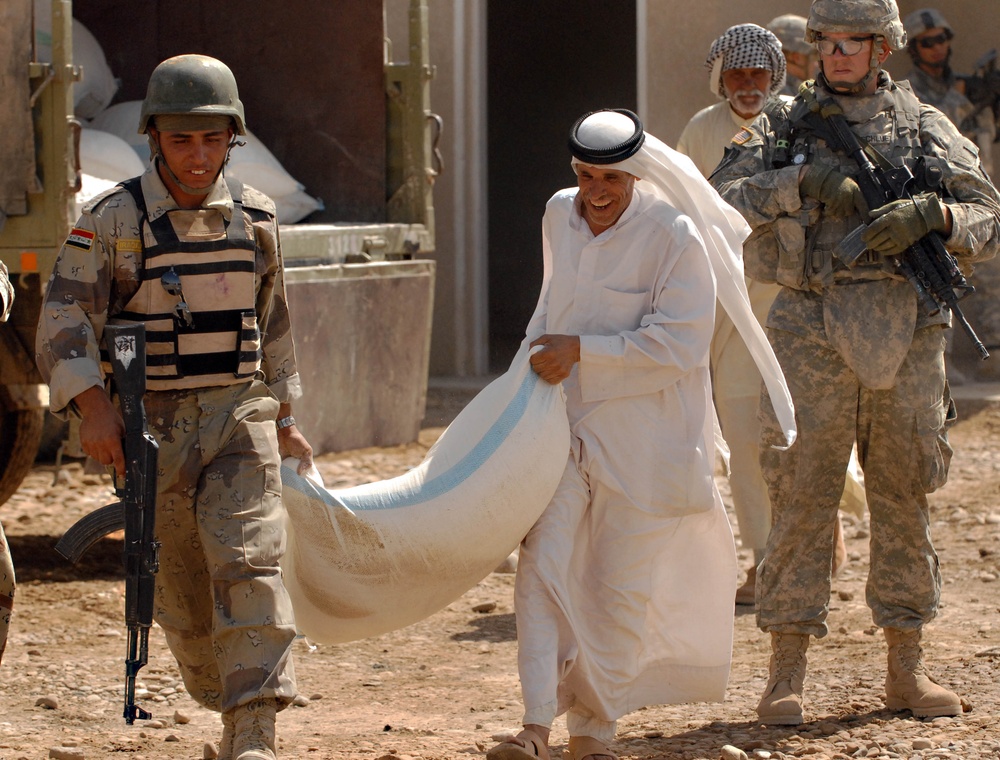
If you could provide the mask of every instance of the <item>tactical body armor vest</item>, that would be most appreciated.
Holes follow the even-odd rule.
[[[251,223],[271,218],[267,212],[242,206],[242,185],[233,179],[226,179],[235,206],[229,223],[214,209],[172,210],[150,221],[139,178],[120,183],[137,203],[142,251],[138,288],[120,311],[110,317],[109,323],[144,323],[146,327],[147,389],[156,391],[227,385],[245,382],[260,369],[261,343],[256,314],[256,243]],[[110,369],[102,348],[102,364],[106,372]]]
[[[867,250],[852,268],[848,268],[836,256],[836,246],[864,221],[856,212],[840,217],[831,216],[813,199],[804,197],[800,216],[779,218],[763,232],[756,263],[751,261],[755,242],[749,240],[748,272],[750,276],[794,288],[819,292],[838,281],[849,280],[904,279],[896,271],[894,261]],[[934,175],[924,165],[920,140],[920,102],[907,88],[893,84],[871,96],[838,98],[856,135],[895,166],[908,165],[923,189],[938,189],[927,178]],[[815,83],[810,81],[787,111],[768,114],[774,131],[771,153],[772,169],[818,163],[850,177],[858,176],[858,166],[851,157],[830,147],[823,118],[809,107],[816,96]]]

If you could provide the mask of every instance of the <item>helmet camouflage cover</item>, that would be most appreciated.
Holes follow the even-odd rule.
[[[906,43],[906,33],[900,21],[897,6],[895,0],[813,0],[807,24],[806,41],[813,43],[824,33],[876,34],[884,38],[892,51],[904,49]]]
[[[809,54],[814,52],[812,46],[805,39],[807,23],[805,18],[796,14],[784,14],[773,19],[768,23],[766,28],[778,37],[782,45],[783,50],[794,53]]]
[[[229,116],[234,120],[236,134],[246,134],[244,111],[234,75],[228,66],[215,58],[202,55],[188,54],[173,57],[161,62],[151,74],[146,95],[141,107],[139,133],[147,133],[150,120],[157,115]]]
[[[953,29],[940,11],[934,8],[924,8],[908,14],[902,22],[908,39],[912,42],[915,38],[931,29],[938,28],[944,29],[949,35],[953,35]]]

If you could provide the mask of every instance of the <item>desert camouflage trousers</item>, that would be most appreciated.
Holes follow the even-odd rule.
[[[146,393],[147,426],[160,445],[156,533],[161,545],[155,597],[155,621],[164,629],[169,647],[176,658],[189,694],[201,705],[224,712],[257,698],[274,698],[284,707],[296,694],[291,648],[295,633],[292,610],[278,563],[285,547],[279,459],[275,425],[278,403],[263,383],[255,382],[227,387]]]
[[[757,579],[757,623],[762,630],[825,636],[831,586],[831,561],[833,529],[852,447],[856,439],[871,518],[870,565],[865,598],[879,627],[915,628],[936,616],[940,594],[939,562],[931,538],[927,494],[945,482],[951,454],[944,429],[953,417],[946,385],[943,355],[946,334],[940,324],[917,330],[892,389],[874,391],[863,387],[839,354],[822,337],[822,320],[810,336],[770,328],[767,333],[783,370],[795,405],[798,434],[795,444],[783,452],[772,446],[784,440],[766,393],[761,398],[761,466],[771,497],[772,525],[764,561]]]
[[[0,663],[2,660],[7,641],[9,628],[12,612],[15,589],[15,578],[12,560],[6,538],[1,525],[0,526]]]

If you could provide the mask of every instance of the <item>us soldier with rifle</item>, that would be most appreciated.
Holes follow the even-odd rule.
[[[941,580],[931,535],[927,495],[946,482],[951,454],[946,430],[956,417],[944,374],[945,329],[966,286],[951,257],[961,266],[993,257],[1000,246],[1000,195],[982,171],[976,150],[938,109],[920,103],[909,89],[892,81],[881,65],[907,42],[894,0],[813,0],[805,38],[817,46],[822,70],[787,107],[766,115],[736,136],[712,181],[725,199],[741,211],[753,230],[744,248],[747,275],[782,285],[767,319],[768,336],[787,379],[795,406],[799,437],[789,449],[777,449],[782,439],[768,398],[762,397],[761,463],[771,498],[773,523],[757,583],[757,623],[772,636],[769,678],[756,712],[762,723],[801,724],[807,652],[810,638],[827,635],[832,529],[851,447],[857,442],[871,518],[871,553],[866,599],[888,643],[887,707],[919,717],[958,715],[964,710],[959,695],[933,681],[923,662],[921,635],[938,610]],[[939,258],[944,285],[912,275],[927,257]],[[899,186],[904,170],[914,176]]]
[[[951,68],[952,42],[955,36],[952,26],[937,8],[923,8],[909,14],[902,20],[907,37],[907,51],[913,63],[913,68],[905,77],[920,100],[941,110],[979,149],[984,169],[989,176],[993,176],[993,144],[996,137],[996,125],[992,106],[986,107],[988,102],[974,103],[968,95],[974,94],[977,99],[982,99],[982,88],[971,87],[973,92],[969,92],[967,77],[958,76]]]
[[[125,476],[124,422],[105,389],[109,369],[106,325],[142,325],[146,343],[145,414],[158,451],[154,538],[160,545],[153,614],[178,662],[188,693],[200,704],[222,713],[223,731],[219,757],[225,760],[273,760],[275,756],[275,715],[297,695],[290,651],[296,630],[278,562],[284,550],[279,457],[299,457],[303,471],[311,465],[311,447],[295,426],[290,403],[301,394],[291,335],[273,201],[260,193],[222,175],[225,162],[246,127],[234,75],[221,61],[201,55],[181,55],[162,62],[151,75],[137,130],[149,136],[152,162],[144,174],[90,200],[59,255],[41,313],[37,343],[38,366],[50,385],[53,412],[81,415],[80,437],[84,452]]]

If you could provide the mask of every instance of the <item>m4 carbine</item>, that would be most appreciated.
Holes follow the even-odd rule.
[[[988,359],[989,353],[962,312],[958,301],[975,290],[964,277],[955,258],[946,248],[940,235],[932,231],[897,257],[897,270],[912,284],[920,302],[929,315],[936,315],[942,307],[948,309],[970,339],[982,359]],[[860,170],[857,182],[869,208],[873,210],[893,201],[913,198],[914,175],[907,166],[886,168],[874,162],[850,127],[840,107],[832,100],[819,101],[813,100],[810,104],[813,115],[824,122],[828,128],[823,131],[823,137],[832,138],[832,147],[849,155],[857,164]],[[855,230],[838,248],[838,257],[848,266],[853,265],[866,247],[858,243],[863,226]]]
[[[135,704],[135,687],[137,672],[148,662],[148,634],[153,620],[155,577],[158,567],[159,544],[155,539],[155,508],[157,489],[157,443],[147,431],[143,402],[145,390],[145,334],[143,325],[114,326],[107,325],[104,334],[113,369],[115,385],[125,426],[124,453],[126,461],[125,486],[115,489],[120,501],[101,508],[80,519],[63,536],[55,547],[57,552],[74,563],[99,539],[124,527],[125,617],[128,637],[125,667],[124,717],[129,726],[138,718],[146,721],[152,715]]]

